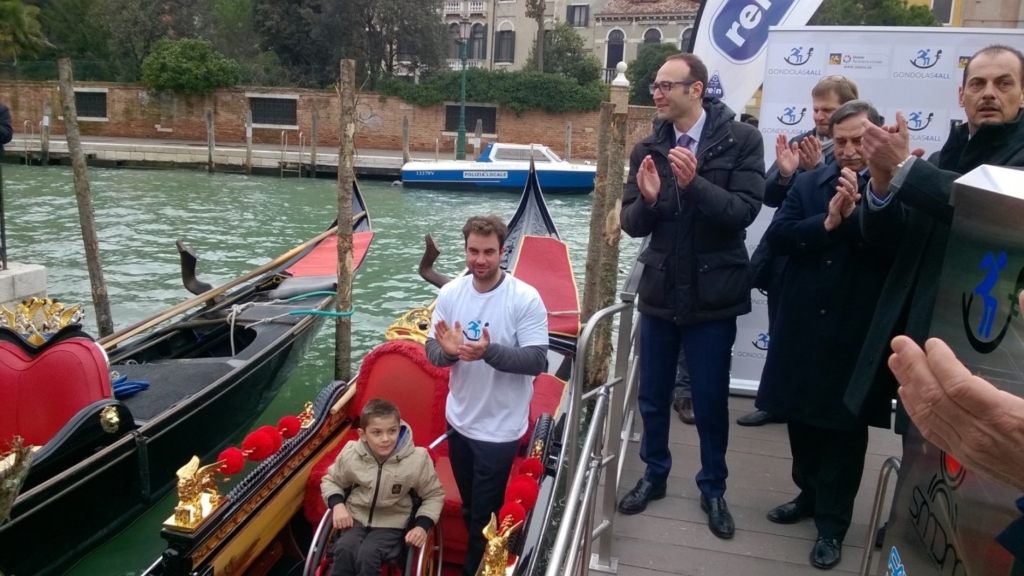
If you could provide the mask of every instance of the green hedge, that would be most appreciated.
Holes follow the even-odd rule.
[[[155,46],[152,52],[142,63],[143,74],[142,81],[151,91],[167,91],[186,94],[208,94],[217,88],[233,86],[238,82],[239,72],[237,63],[215,51],[209,41],[197,39],[187,39],[177,40],[161,39]]]
[[[601,103],[608,99],[608,87],[600,82],[596,82],[582,86],[572,79],[558,75],[525,70],[515,71],[497,71],[476,68],[467,70],[466,87],[466,101],[498,104],[518,114],[533,109],[540,108],[553,113],[572,111],[584,112],[598,109]],[[461,72],[448,71],[424,78],[416,85],[398,78],[384,78],[377,84],[377,91],[382,97],[395,96],[410,103],[426,107],[460,99]]]

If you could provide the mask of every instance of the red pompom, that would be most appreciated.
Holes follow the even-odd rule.
[[[247,435],[242,444],[243,449],[250,460],[256,462],[264,460],[275,452],[274,446],[275,442],[274,438],[267,435],[265,431],[261,428]]]
[[[509,528],[524,521],[526,517],[526,510],[519,504],[515,502],[507,502],[501,507],[498,516],[499,533],[505,534]]]
[[[523,460],[520,465],[518,471],[518,475],[525,475],[531,477],[535,480],[539,480],[544,471],[544,467],[539,458],[532,457]]]
[[[289,439],[297,435],[301,428],[301,421],[298,417],[291,415],[286,415],[279,420],[277,428],[283,438]]]
[[[241,471],[245,464],[245,455],[238,447],[229,447],[220,453],[218,457],[218,461],[223,462],[222,466],[219,468],[219,472],[226,476],[231,476]]]
[[[282,435],[277,429],[269,425],[264,425],[257,430],[262,430],[265,434],[273,440],[273,453],[280,449],[283,443]]]
[[[539,493],[539,486],[537,482],[528,476],[522,475],[513,478],[507,487],[505,501],[518,502],[527,510],[532,509],[536,503]]]

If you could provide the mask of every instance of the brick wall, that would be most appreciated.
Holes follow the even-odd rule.
[[[297,96],[298,130],[287,130],[290,146],[297,146],[300,131],[309,146],[313,110],[318,110],[318,146],[325,150],[338,146],[340,112],[336,93],[332,90],[237,88],[219,90],[208,96],[191,96],[172,94],[151,94],[139,85],[95,83],[77,83],[80,88],[106,88],[108,121],[79,121],[82,135],[198,141],[206,141],[205,110],[210,107],[214,111],[216,142],[221,143],[245,143],[245,116],[249,105],[247,95],[264,94],[285,94]],[[444,132],[445,106],[419,107],[394,98],[382,99],[375,93],[358,94],[356,146],[362,149],[400,150],[402,141],[402,118],[408,115],[410,127],[410,150],[433,151],[439,138],[442,151],[450,153],[454,146],[454,135]],[[577,158],[594,158],[596,154],[598,112],[551,114],[539,109],[518,114],[500,107],[496,114],[496,137],[500,142],[545,144],[560,153],[564,150],[566,123],[572,123],[572,157]],[[24,121],[32,121],[37,132],[45,101],[50,101],[54,113],[51,119],[51,134],[64,134],[58,85],[54,82],[4,82],[0,87],[0,100],[10,107],[16,135],[26,132]],[[653,108],[631,106],[629,147],[649,132]],[[254,143],[280,144],[282,129],[255,128],[253,132]]]

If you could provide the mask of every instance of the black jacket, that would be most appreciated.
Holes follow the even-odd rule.
[[[697,175],[685,190],[678,190],[668,160],[668,153],[676,144],[671,122],[656,122],[653,133],[638,143],[630,155],[630,171],[624,191],[621,215],[621,228],[632,237],[650,236],[649,246],[638,257],[644,267],[638,291],[640,312],[681,324],[691,324],[731,318],[750,312],[750,273],[744,231],[754,220],[761,206],[764,187],[763,145],[760,133],[751,125],[733,121],[735,113],[719,100],[706,98],[703,105],[706,116],[704,131],[699,141]],[[644,204],[636,180],[638,168],[646,155],[652,156],[661,179],[660,196],[652,206]]]
[[[789,259],[777,294],[779,304],[771,330],[771,340],[756,403],[758,408],[789,419],[823,428],[845,430],[868,424],[883,427],[889,427],[892,390],[881,391],[873,396],[857,418],[844,406],[843,399],[871,321],[870,311],[874,310],[891,261],[886,251],[865,243],[860,228],[860,207],[835,230],[826,232],[824,223],[830,201],[836,192],[840,168],[833,162],[797,176],[789,193],[765,234],[772,252]]]
[[[3,154],[3,146],[11,141],[13,137],[13,130],[11,116],[9,109],[5,104],[0,103],[0,154]]]
[[[885,285],[845,400],[849,408],[856,413],[861,409],[877,377],[887,379],[895,386],[895,380],[886,364],[891,351],[890,342],[895,335],[906,334],[922,345],[929,333],[953,212],[949,199],[953,182],[960,176],[984,164],[1024,168],[1024,113],[1020,113],[1012,123],[981,125],[973,138],[968,139],[968,126],[964,124],[954,128],[938,156],[936,165],[919,159],[914,162],[904,182],[885,208],[873,211],[865,205],[861,211],[861,224],[866,240],[895,253],[895,260]],[[905,414],[897,413],[896,432],[905,432],[907,423]],[[866,193],[862,202],[871,201]]]

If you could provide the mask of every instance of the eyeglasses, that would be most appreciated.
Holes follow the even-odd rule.
[[[663,94],[668,93],[674,85],[681,85],[687,87],[697,82],[697,80],[685,80],[683,81],[669,81],[655,82],[649,85],[650,94],[653,95],[659,88]]]

